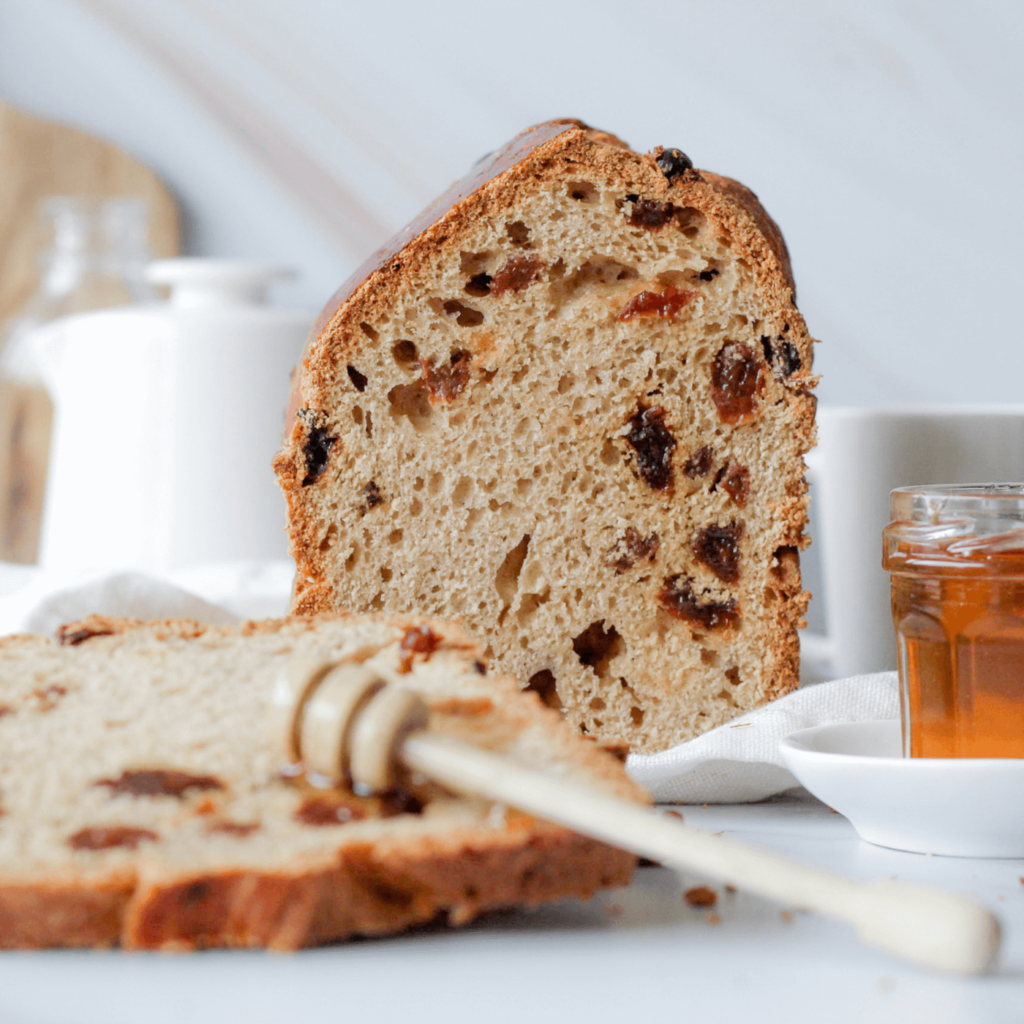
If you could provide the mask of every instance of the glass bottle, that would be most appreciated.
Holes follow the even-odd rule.
[[[153,300],[155,292],[142,273],[151,256],[148,244],[148,205],[141,199],[129,197],[103,197],[53,196],[41,201],[38,214],[51,239],[50,248],[41,254],[39,287],[22,309],[0,329],[0,561],[34,563],[37,557],[50,448],[53,404],[37,368],[33,350],[33,333],[53,320],[81,312]]]

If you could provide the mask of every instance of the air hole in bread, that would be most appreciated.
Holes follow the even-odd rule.
[[[531,230],[523,221],[506,222],[506,234],[510,242],[514,245],[522,247],[529,247]]]
[[[788,593],[795,593],[799,588],[800,584],[799,561],[798,549],[794,546],[781,546],[774,551],[771,569],[772,575],[784,585],[783,590]]]
[[[466,293],[476,297],[482,297],[489,294],[492,277],[485,273],[479,273],[470,278],[464,286],[464,290]]]
[[[402,541],[404,536],[404,531],[401,529],[395,529],[389,533],[387,540],[390,545],[397,545]]]
[[[676,219],[680,229],[686,237],[692,239],[698,237],[703,231],[707,224],[706,218],[698,210],[688,207],[676,210]]]
[[[604,619],[591,624],[572,641],[573,650],[582,664],[591,668],[599,678],[604,679],[609,676],[609,666],[612,660],[621,653],[624,647],[624,641],[613,625],[606,629]]]
[[[607,439],[603,444],[600,457],[603,464],[610,466],[616,465],[621,460],[622,456],[619,450],[611,440]]]
[[[432,427],[432,409],[427,388],[421,380],[410,384],[397,386],[388,391],[389,413],[395,419],[405,418],[416,432],[424,432]]]
[[[452,493],[452,503],[456,506],[464,506],[468,501],[474,489],[474,483],[471,477],[463,476],[458,481]]]
[[[547,706],[558,710],[562,710],[562,703],[557,692],[556,678],[550,670],[545,669],[531,676],[525,689],[536,693],[542,702]]]
[[[531,536],[528,534],[523,536],[517,545],[507,553],[495,576],[495,586],[502,601],[505,613],[511,605],[517,593],[520,574],[528,553]]]
[[[736,686],[740,684],[741,680],[738,666],[731,666],[725,670],[725,677],[727,678],[731,685]]]
[[[484,314],[480,311],[457,300],[446,300],[442,305],[443,312],[449,317],[454,317],[458,327],[473,327],[481,325],[484,320]]]
[[[377,331],[366,322],[361,322],[359,326],[363,333],[372,340],[377,340],[379,336]]]
[[[589,703],[590,709],[597,711],[603,711],[606,707],[606,703],[601,697],[594,697]]]
[[[713,666],[717,666],[720,662],[720,657],[717,651],[706,647],[701,647],[700,654],[702,663]]]
[[[350,380],[357,390],[361,393],[365,390],[368,381],[367,377],[350,364],[346,368]]]
[[[380,568],[380,575],[383,582],[390,582],[393,577],[393,573],[391,569],[385,565]]]
[[[392,346],[392,356],[396,364],[408,372],[413,372],[419,369],[418,351],[416,346],[411,340],[400,340]]]
[[[630,716],[632,724],[636,727],[640,727],[643,723],[644,719],[644,710],[635,705],[630,708]]]
[[[613,290],[640,278],[637,269],[608,257],[596,257],[587,260],[573,272],[564,277],[555,275],[552,267],[550,291],[552,301],[557,306],[570,304],[580,298],[600,294],[599,290],[602,286],[609,289],[609,294],[616,294]]]
[[[735,709],[739,706],[732,694],[728,691],[723,689],[715,696],[719,699],[723,701],[731,708]]]
[[[571,181],[567,183],[568,195],[574,200],[589,203],[594,201],[597,195],[597,190],[592,183],[585,181]]]
[[[655,280],[661,287],[674,287],[680,289],[685,289],[687,285],[692,283],[691,278],[689,273],[681,270],[670,270],[661,272],[656,275]]]
[[[486,271],[490,265],[493,255],[490,251],[473,252],[465,251],[461,251],[460,256],[460,269],[462,273],[467,276],[473,276]]]
[[[361,552],[359,544],[354,542],[350,553],[346,559],[344,565],[345,570],[349,572],[353,571],[358,564]]]
[[[560,395],[564,395],[572,389],[575,383],[575,379],[572,373],[567,373],[562,375],[559,381],[557,390]]]
[[[550,598],[550,586],[542,593],[527,593],[522,596],[519,607],[516,612],[516,619],[521,627],[525,626],[529,618],[542,606],[547,603]],[[523,648],[528,650],[530,643],[529,636],[525,634],[520,638],[524,641]]]
[[[539,429],[539,424],[533,417],[525,417],[517,423],[512,436],[517,440],[525,438],[530,435],[538,433]]]

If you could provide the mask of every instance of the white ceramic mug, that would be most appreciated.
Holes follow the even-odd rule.
[[[818,525],[811,552],[816,551],[824,592],[826,634],[802,633],[802,656],[810,678],[835,678],[896,667],[895,639],[890,607],[889,578],[881,566],[882,530],[889,522],[889,491],[898,486],[950,483],[1016,482],[1024,479],[1024,406],[959,406],[892,409],[818,407],[819,445],[807,458],[815,505],[812,520]]]

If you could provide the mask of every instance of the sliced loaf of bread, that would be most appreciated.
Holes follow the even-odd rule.
[[[479,649],[457,628],[421,618],[370,616],[258,623],[234,631],[179,621],[144,625],[95,618],[63,631],[61,644],[36,635],[5,639],[0,648],[0,947],[105,946],[185,950],[214,946],[292,948],[358,935],[380,935],[439,918],[462,924],[488,909],[591,894],[600,887],[627,883],[634,857],[499,805],[453,796],[422,780],[408,790],[378,799],[309,785],[298,767],[283,765],[268,735],[268,703],[277,678],[297,658],[358,659],[386,673],[398,673],[430,706],[430,727],[632,798],[643,799],[614,756],[573,734],[560,717],[506,678],[490,676]]]
[[[694,169],[678,149],[640,155],[607,134],[564,120],[539,125],[486,159],[353,276],[323,313],[298,374],[289,435],[275,465],[288,500],[292,549],[299,569],[293,609],[305,613],[344,609],[424,612],[458,618],[485,643],[498,669],[515,675],[584,732],[646,753],[664,749],[793,689],[798,679],[798,629],[806,606],[797,560],[807,515],[803,455],[814,441],[811,339],[796,306],[789,260],[781,234],[750,191],[725,177]]]

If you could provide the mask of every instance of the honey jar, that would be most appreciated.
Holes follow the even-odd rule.
[[[897,641],[904,754],[911,757],[1024,758],[1024,483],[906,487],[891,492],[891,523],[884,531],[883,567],[891,574],[892,609]]]

